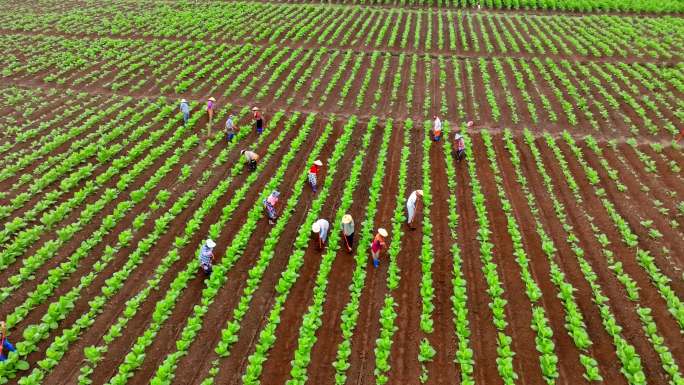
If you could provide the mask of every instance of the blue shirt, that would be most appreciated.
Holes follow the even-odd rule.
[[[181,113],[188,114],[189,112],[189,107],[188,103],[184,102],[182,103],[180,103],[180,110],[183,112]]]
[[[200,264],[203,265],[211,265],[213,253],[213,250],[210,248],[205,244],[202,248],[200,254]]]

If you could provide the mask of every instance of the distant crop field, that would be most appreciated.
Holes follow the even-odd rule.
[[[684,151],[684,3],[678,0],[436,0],[236,1],[41,0],[30,2],[0,0],[0,263],[0,314],[10,344],[0,351],[0,384],[315,384],[683,384],[684,347]],[[323,247],[311,228],[325,218],[331,226]],[[371,256],[382,229],[387,231],[376,268]],[[413,230],[407,223],[409,197],[418,197]],[[354,218],[353,244],[342,230],[345,214]],[[204,271],[208,238],[214,243],[210,274]],[[441,120],[441,139],[434,140],[435,116]],[[243,150],[256,152],[259,159],[250,165]],[[274,219],[267,208],[278,191]],[[322,164],[311,187],[316,160]]]

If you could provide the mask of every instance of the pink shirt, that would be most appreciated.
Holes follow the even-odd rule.
[[[214,102],[212,101],[208,101],[207,104],[207,110],[212,110],[214,106]]]
[[[278,198],[272,195],[270,195],[267,200],[267,201],[271,206],[275,206],[277,203],[278,202]]]

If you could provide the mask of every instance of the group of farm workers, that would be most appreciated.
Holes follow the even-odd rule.
[[[454,152],[455,152],[456,160],[459,162],[465,158],[465,142],[463,137],[460,132],[457,131],[454,136],[455,147]],[[433,118],[432,128],[431,132],[432,138],[435,142],[440,142],[442,135],[442,123],[440,119],[437,115],[434,115]],[[467,122],[467,127],[469,128],[473,126],[473,121]]]
[[[378,227],[370,245],[373,266],[377,268],[379,264],[381,252],[387,247],[388,230]],[[201,268],[207,276],[211,274],[214,257],[213,251],[217,243],[211,239],[207,239],[201,247],[199,258]],[[355,228],[353,216],[347,213],[342,217],[340,227],[344,241],[344,245],[349,253],[353,252]],[[414,223],[418,209],[418,205],[422,200],[423,190],[415,190],[410,193],[406,202],[407,224],[411,231],[415,229]],[[310,227],[320,250],[324,250],[330,231],[330,224],[328,220],[322,218],[315,221]],[[280,197],[280,191],[274,190],[262,201],[269,225],[274,225],[278,217],[278,212],[277,208]],[[318,190],[318,184],[324,164],[321,160],[315,160],[311,165],[307,174],[307,181],[314,195]],[[246,162],[249,171],[256,171],[260,155],[249,149],[243,149],[239,152]],[[226,142],[232,142],[239,130],[234,120],[234,114],[229,114],[225,123],[226,137]],[[263,115],[258,107],[252,107],[252,114],[256,135],[263,134],[264,122]],[[457,132],[454,137],[456,158],[459,162],[465,158],[465,145],[464,138]],[[433,118],[432,139],[436,142],[440,142],[442,135],[442,122],[436,114]],[[215,98],[211,97],[206,102],[206,109],[210,125],[213,121],[216,104]],[[190,110],[187,100],[182,99],[180,103],[184,124],[188,123],[190,116]],[[468,128],[474,125],[472,121],[467,123]]]

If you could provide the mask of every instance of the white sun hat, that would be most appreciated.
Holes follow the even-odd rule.
[[[321,229],[320,230],[320,225],[318,221],[312,225],[312,231],[315,233],[319,233]]]
[[[347,214],[343,216],[342,221],[343,224],[348,224],[352,222],[352,216],[348,214]]]
[[[259,108],[255,106],[255,107],[252,108],[252,111],[258,111],[259,109]]]
[[[381,236],[386,237],[388,236],[388,234],[387,230],[383,228],[380,228],[379,227],[378,232]]]
[[[207,100],[214,102],[217,100],[213,97],[211,97]]]
[[[417,195],[422,196],[423,196],[423,190],[416,190]]]
[[[314,165],[321,166],[323,166],[323,164],[321,160],[316,160],[314,163]]]
[[[187,100],[183,98],[184,99],[181,99],[180,103],[187,103]]]
[[[211,239],[207,239],[206,244],[209,248],[213,248],[216,247],[216,243]]]
[[[461,135],[457,133],[455,136],[455,139],[458,140],[462,138],[462,137]]]

